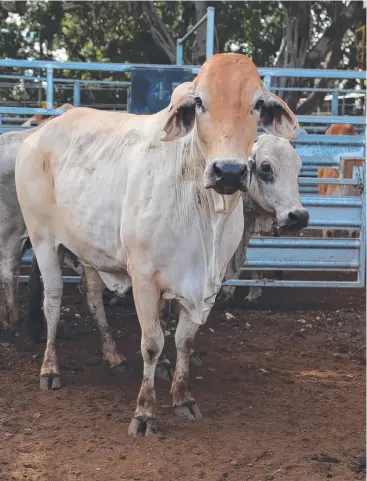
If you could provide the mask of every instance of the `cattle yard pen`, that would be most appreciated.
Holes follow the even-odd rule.
[[[346,159],[365,159],[365,116],[349,116],[339,115],[339,96],[354,92],[363,95],[366,91],[340,88],[322,89],[312,88],[282,88],[274,85],[273,79],[294,77],[311,79],[358,80],[366,78],[366,71],[259,68],[265,87],[280,94],[287,90],[331,93],[331,115],[299,115],[298,119],[305,132],[319,132],[300,134],[295,146],[302,159],[303,165],[299,181],[303,204],[310,213],[310,224],[304,235],[274,238],[262,236],[251,239],[244,271],[269,271],[280,269],[291,278],[285,280],[249,279],[227,281],[226,285],[247,286],[308,287],[363,287],[365,283],[366,237],[366,219],[365,168],[354,168],[353,178],[317,179],[317,168],[322,167],[341,168]],[[83,105],[81,91],[89,88],[123,89],[126,93],[126,102],[112,105],[93,105],[119,111],[132,111],[133,82],[128,77],[143,70],[149,74],[163,76],[170,71],[191,78],[200,71],[198,66],[147,65],[11,60],[0,60],[1,70],[6,68],[8,73],[0,76],[0,87],[17,88],[23,91],[31,86],[46,91],[46,108],[26,106],[0,106],[0,133],[23,128],[18,124],[34,114],[58,115],[64,112],[54,107],[54,91],[61,84],[73,92],[72,103],[76,106]],[[357,195],[346,197],[323,197],[318,195],[317,187],[320,183],[352,185]],[[111,74],[122,76],[124,80],[87,79],[54,77],[54,72],[67,71],[94,73],[110,78]],[[358,136],[323,136],[328,125],[337,123],[348,123],[355,126]],[[356,238],[337,237],[324,239],[314,233],[323,229],[342,231],[353,229],[360,233]],[[328,275],[328,279],[316,281],[312,279],[315,273]],[[64,282],[79,282],[79,276],[64,276]],[[31,259],[29,250],[23,259],[23,264],[29,264]],[[294,279],[295,272],[302,275],[303,279]],[[208,15],[208,29],[213,19]],[[28,281],[28,276],[21,276],[21,281]],[[16,69],[16,75],[11,73],[10,69]],[[211,53],[207,44],[207,55]],[[43,70],[47,75],[40,75]],[[159,92],[154,92],[158,99]]]

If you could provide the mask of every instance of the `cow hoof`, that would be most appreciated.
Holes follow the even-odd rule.
[[[174,407],[174,414],[179,417],[185,420],[190,421],[198,421],[202,420],[202,415],[199,408],[196,403],[192,403],[188,404]]]
[[[156,367],[155,376],[157,380],[168,382],[171,382],[173,378],[173,372],[169,361],[167,358],[163,360],[158,362]]]
[[[116,373],[123,376],[125,378],[130,378],[134,377],[134,372],[131,366],[129,365],[128,361],[124,360],[120,364],[111,367],[111,371],[112,373]]]
[[[40,376],[40,388],[42,391],[46,391],[52,389],[56,390],[61,388],[61,379],[59,374],[52,373],[50,374],[45,374]]]
[[[203,366],[203,362],[201,358],[198,356],[191,356],[190,358],[190,362],[191,366],[195,367],[199,367]]]
[[[253,299],[246,297],[242,305],[243,309],[244,308],[252,309],[258,307],[259,303],[258,299]]]
[[[134,437],[141,436],[150,437],[158,433],[158,428],[156,419],[148,418],[137,418],[133,417],[129,426],[128,431],[128,435]]]

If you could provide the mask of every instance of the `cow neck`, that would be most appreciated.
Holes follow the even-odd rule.
[[[261,207],[251,196],[251,191],[249,191],[243,195],[244,220],[245,228],[249,230],[250,235],[255,234],[259,234],[263,233],[272,232],[275,222],[274,216]],[[251,190],[251,184],[250,187]]]
[[[214,290],[219,291],[221,284],[221,278],[223,273],[221,272],[218,260],[220,259],[220,244],[227,220],[236,208],[241,197],[240,191],[232,195],[222,195],[217,193],[211,189],[211,193],[213,201],[214,208],[213,225],[212,223],[213,231],[212,254],[212,263],[211,284]]]
[[[212,189],[204,189],[203,178],[205,166],[205,159],[198,142],[195,129],[192,133],[180,140],[178,144],[176,172],[177,172],[177,183],[181,183],[184,180],[190,180],[195,182],[197,192],[203,203],[200,215],[205,218],[202,225],[210,225],[212,242],[211,243],[211,252],[207,252],[206,246],[203,244],[203,251],[206,258],[206,263],[209,268],[209,272],[207,272],[207,278],[212,289],[218,291],[221,284],[221,272],[219,272],[219,249],[226,222],[237,206],[241,196],[240,191],[232,195],[222,195],[217,193]]]

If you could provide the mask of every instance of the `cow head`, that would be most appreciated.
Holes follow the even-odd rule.
[[[174,91],[165,124],[163,141],[173,141],[185,136],[196,126],[197,137],[201,151],[206,161],[204,176],[204,184],[206,188],[212,188],[221,194],[232,194],[239,190],[248,191],[250,175],[248,161],[259,123],[269,132],[291,139],[296,138],[294,132],[298,125],[296,118],[287,106],[281,99],[264,88],[254,63],[248,57],[238,54],[218,54],[210,58],[202,67],[198,75],[193,81],[181,85]]]
[[[259,231],[270,231],[271,224],[275,224],[280,228],[291,230],[299,230],[308,226],[309,215],[302,205],[299,191],[298,178],[301,167],[301,160],[295,149],[289,141],[269,134],[264,134],[259,137],[252,150],[251,169],[252,177],[248,194],[253,202],[257,205],[264,214],[261,218],[270,221],[270,225],[255,229]]]
[[[55,116],[44,115],[40,114],[36,114],[30,118],[25,122],[21,125],[24,126],[37,127],[54,118]],[[65,110],[73,109],[75,107],[72,105],[68,103],[64,104],[60,107],[59,108]],[[56,104],[55,106],[54,104],[54,109],[58,108]]]

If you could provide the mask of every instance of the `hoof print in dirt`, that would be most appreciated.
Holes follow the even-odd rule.
[[[158,433],[158,427],[156,419],[148,418],[137,418],[133,417],[130,423],[128,431],[128,435],[133,437],[142,436],[148,437],[153,436]]]
[[[338,458],[324,454],[319,454],[311,456],[311,460],[320,462],[331,463],[340,463],[340,461]]]
[[[174,407],[174,414],[182,419],[189,421],[199,421],[203,419],[202,415],[199,408],[196,403],[191,403],[193,404],[188,404]]]
[[[61,380],[60,375],[56,374],[50,374],[48,375],[41,375],[40,378],[40,389],[41,391],[45,391],[52,390],[50,389],[56,390],[61,388]]]
[[[244,309],[256,309],[259,307],[259,303],[258,300],[252,300],[246,297],[241,306]]]

